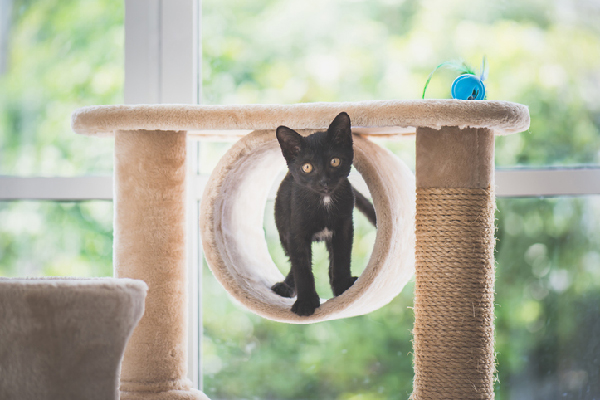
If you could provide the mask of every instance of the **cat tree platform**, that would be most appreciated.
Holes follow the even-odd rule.
[[[253,131],[253,135],[270,135],[275,141],[275,128],[280,125],[306,131],[326,129],[335,116],[345,110],[351,117],[353,133],[368,136],[416,135],[416,271],[414,343],[415,373],[413,399],[493,399],[494,355],[494,136],[522,132],[530,126],[527,106],[498,101],[424,100],[420,101],[377,101],[350,103],[322,103],[287,105],[205,106],[173,105],[99,106],[82,108],[72,114],[72,127],[76,133],[100,136],[115,136],[115,219],[114,266],[116,276],[145,280],[149,287],[145,314],[128,343],[121,371],[121,395],[123,399],[198,399],[207,397],[192,387],[186,376],[186,284],[185,280],[186,242],[186,141],[188,136],[242,136]],[[207,259],[222,260],[223,252],[238,251],[227,247],[226,239],[215,241],[211,233],[219,228],[209,209],[203,216],[203,241]],[[387,203],[377,200],[378,193],[373,193],[378,220],[382,215],[400,216],[391,186],[389,193],[379,194]],[[384,257],[397,241],[392,234],[385,246],[375,247],[372,258]],[[349,299],[349,308],[372,304],[376,291],[360,300]],[[365,148],[365,154],[375,154],[366,138],[356,141]],[[241,146],[237,158],[254,152],[254,148]],[[204,192],[215,199],[226,199],[227,193]],[[232,268],[225,263],[216,269],[231,275]],[[380,173],[365,179],[366,183],[375,176],[384,179],[391,174]],[[233,279],[238,279],[244,274],[234,270]],[[367,164],[374,167],[378,160],[373,158]],[[257,299],[246,292],[250,303]],[[390,233],[395,223],[389,220]]]
[[[119,371],[126,343],[134,328],[144,312],[144,300],[148,286],[143,281],[109,278],[0,278],[0,399],[7,400],[11,399],[26,400],[55,399],[115,400],[119,399]]]

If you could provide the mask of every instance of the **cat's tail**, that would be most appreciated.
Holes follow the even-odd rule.
[[[364,214],[367,218],[375,227],[377,226],[375,209],[371,202],[356,189],[357,188],[352,187],[355,199],[355,207]]]

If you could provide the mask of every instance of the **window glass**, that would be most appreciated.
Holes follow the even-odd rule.
[[[600,396],[600,228],[600,195],[583,198],[523,199],[498,199],[496,314],[496,346],[499,376],[499,399],[593,399]]]
[[[236,139],[232,139],[230,140],[216,141],[201,140],[199,141],[198,154],[199,161],[198,166],[199,173],[205,175],[209,175],[216,166],[219,161],[234,143]]]
[[[88,173],[110,173],[112,169],[112,142],[75,135],[70,128],[70,114],[81,106],[123,103],[124,36],[123,31],[124,5],[122,0],[52,0],[36,1],[14,0],[0,2],[0,174],[15,175],[70,176]]]
[[[0,276],[81,276],[85,277],[112,276],[113,203],[106,201],[60,202],[16,201],[14,202],[0,202]]]
[[[497,225],[496,346],[498,366],[497,399],[590,399],[600,397],[599,363],[600,349],[600,229],[600,195],[583,198],[521,199],[498,199]],[[204,266],[202,363],[204,390],[211,398],[244,399],[375,399],[408,398],[414,376],[412,367],[413,283],[409,284],[389,305],[364,316],[309,325],[292,325],[268,321],[236,306]],[[358,272],[365,265],[372,246],[373,232],[364,218],[356,214],[357,233],[353,253],[353,270]],[[290,266],[278,244],[269,204],[265,217],[265,233],[274,261],[286,273]],[[319,293],[327,297],[325,249],[317,248],[314,267]]]
[[[258,103],[285,103],[328,101],[353,101],[375,99],[420,99],[428,74],[441,62],[462,59],[478,70],[483,56],[487,56],[489,76],[486,82],[488,99],[518,102],[529,106],[532,122],[529,132],[496,139],[498,166],[598,163],[600,144],[600,30],[597,23],[600,18],[600,9],[595,2],[581,1],[498,0],[481,2],[463,0],[349,1],[318,1],[291,2],[272,0],[256,0],[241,2],[230,0],[203,0],[203,102],[207,104]],[[450,85],[458,73],[441,69],[434,76],[427,90],[426,98],[450,98]]]

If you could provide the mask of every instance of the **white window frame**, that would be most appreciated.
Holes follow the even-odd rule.
[[[125,104],[199,104],[201,93],[200,63],[201,52],[200,29],[200,0],[125,0],[125,73],[124,94]],[[201,259],[198,222],[199,200],[198,192],[194,190],[197,178],[199,156],[197,142],[188,140],[188,202],[187,206],[188,236],[187,278],[188,286],[188,376],[196,389],[202,389],[202,380],[200,366],[201,336]]]
[[[201,52],[200,30],[201,14],[201,0],[125,0],[125,104],[157,104],[164,103],[199,104],[201,96],[200,62]],[[496,171],[496,197],[538,197],[600,195],[600,167],[569,167],[534,169],[500,169]],[[188,202],[189,216],[188,291],[190,301],[188,339],[189,343],[188,374],[197,389],[201,389],[202,381],[200,368],[201,334],[201,272],[199,267],[201,260],[198,219],[198,205],[207,177],[198,175],[198,142],[190,140],[188,151],[190,155]],[[28,200],[75,201],[113,199],[113,184],[111,176],[48,177],[30,177],[0,176],[0,201]]]

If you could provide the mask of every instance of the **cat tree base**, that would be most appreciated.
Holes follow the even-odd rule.
[[[174,390],[155,393],[151,392],[125,392],[121,391],[120,396],[120,400],[209,400],[209,398],[201,391],[194,389],[187,389],[183,390]]]
[[[119,370],[125,346],[135,326],[144,313],[144,302],[147,286],[144,282],[127,279],[101,278],[68,278],[56,277],[34,278],[0,278],[0,399],[32,400],[49,399],[119,400]]]
[[[284,125],[296,130],[325,130],[336,115],[345,110],[351,117],[353,133],[374,136],[396,136],[417,133],[417,284],[415,306],[415,379],[413,399],[493,399],[493,190],[493,136],[521,132],[529,127],[528,107],[508,102],[490,101],[424,100],[420,101],[378,101],[351,103],[323,103],[288,105],[208,106],[158,105],[85,107],[73,113],[72,126],[77,133],[92,135],[115,135],[115,268],[117,275],[145,280],[149,287],[146,313],[126,349],[121,378],[122,398],[206,398],[202,393],[189,388],[186,378],[186,356],[185,237],[185,135],[213,136],[235,136],[262,129],[274,131],[277,126]],[[174,381],[187,383],[181,396],[163,386]],[[449,284],[453,287],[444,298],[427,286],[444,287]],[[133,384],[141,385],[133,393],[125,388]],[[455,275],[455,282],[448,282],[445,275]],[[469,287],[467,298],[462,286]],[[449,310],[444,304],[458,305]],[[451,332],[447,338],[439,332]],[[447,202],[454,207],[446,211]]]

